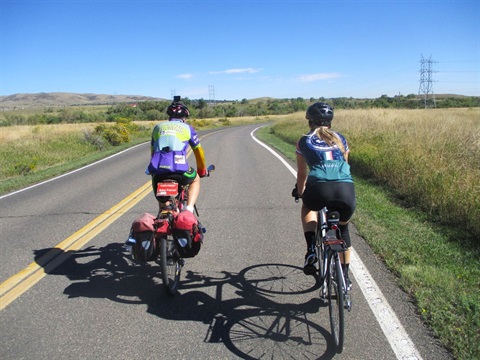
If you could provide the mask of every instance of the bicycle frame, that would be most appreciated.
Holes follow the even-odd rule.
[[[332,255],[336,262],[340,262],[340,254],[347,250],[345,242],[340,235],[338,226],[339,222],[339,214],[335,211],[329,211],[327,207],[323,207],[318,213],[318,219],[316,235],[316,245],[317,257],[319,260],[319,280],[322,287],[322,295],[325,295],[326,287],[324,286],[327,279],[326,275],[330,265],[329,260]],[[341,270],[342,285],[345,295],[348,294],[347,285],[344,277],[343,270]],[[330,212],[330,218],[328,217]]]

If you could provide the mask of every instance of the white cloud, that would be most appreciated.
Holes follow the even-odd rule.
[[[188,79],[186,80],[193,78],[193,75],[188,73],[184,73],[186,74],[181,74],[176,76],[177,78],[184,79]]]
[[[342,74],[338,73],[316,73],[318,74],[313,74],[301,75],[297,80],[301,82],[310,82],[326,80],[342,77]]]
[[[210,74],[237,74],[246,73],[251,74],[260,72],[263,69],[245,68],[238,68],[236,69],[229,69],[221,71],[211,71]]]

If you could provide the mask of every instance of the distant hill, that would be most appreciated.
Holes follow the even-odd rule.
[[[5,96],[0,96],[0,108],[9,109],[30,108],[50,106],[92,105],[136,102],[149,100],[153,101],[164,100],[164,99],[152,97],[135,95],[117,95],[99,94],[87,93],[81,94],[77,93],[57,92],[51,92],[53,93],[16,94]]]
[[[58,107],[78,105],[80,106],[97,105],[108,105],[118,103],[132,103],[146,101],[170,101],[171,99],[160,98],[138,95],[118,95],[104,94],[82,93],[54,92],[48,93],[27,93],[15,94],[4,96],[0,96],[0,110],[31,109],[46,107]],[[438,100],[449,98],[467,98],[468,96],[449,94],[435,94],[435,98]],[[275,98],[269,97],[261,97],[247,100],[251,103],[261,102],[275,100]],[[231,102],[232,100],[217,101],[218,102]],[[365,99],[356,99],[359,100],[367,100]]]

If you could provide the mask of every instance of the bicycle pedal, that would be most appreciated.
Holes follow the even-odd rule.
[[[345,297],[344,306],[345,309],[350,312],[352,307],[352,304],[351,300],[350,295],[347,294]]]
[[[320,290],[320,298],[322,301],[322,302],[326,303],[327,301],[327,297],[326,292],[324,287],[322,286]]]

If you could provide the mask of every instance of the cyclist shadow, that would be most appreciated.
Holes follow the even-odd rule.
[[[166,295],[156,302],[149,304],[148,311],[162,318],[173,320],[201,321],[209,326],[204,341],[208,343],[222,343],[234,354],[245,359],[271,358],[284,357],[286,353],[293,358],[318,359],[331,359],[336,355],[330,333],[315,321],[311,321],[309,317],[315,317],[322,307],[326,307],[318,297],[319,284],[312,285],[311,278],[305,276],[300,268],[284,264],[261,264],[246,268],[239,273],[223,272],[217,277],[207,276],[188,270],[181,281],[179,294],[174,297]],[[298,295],[306,294],[315,290],[315,295],[304,303],[298,301]],[[208,289],[214,287],[214,297]],[[283,302],[275,301],[277,297],[283,298]],[[288,295],[293,296],[289,302]]]
[[[70,298],[80,297],[99,298],[106,298],[116,302],[127,303],[144,304],[153,301],[157,298],[151,289],[159,286],[158,279],[158,265],[153,266],[149,263],[143,264],[131,264],[123,254],[123,244],[113,243],[99,248],[91,246],[82,250],[66,251],[56,248],[47,248],[34,251],[35,262],[44,268],[45,272],[50,275],[62,275],[71,280],[71,284],[64,289],[64,293]]]
[[[324,305],[318,298],[318,285],[304,275],[300,268],[283,264],[260,264],[243,269],[240,273],[222,272],[209,277],[192,271],[186,271],[182,275],[179,294],[173,297],[166,294],[161,283],[159,266],[155,263],[135,264],[125,258],[121,244],[113,243],[100,248],[90,247],[76,251],[63,251],[54,247],[35,251],[35,260],[48,274],[65,276],[73,282],[63,290],[68,297],[106,298],[116,302],[147,305],[149,313],[165,319],[179,321],[198,321],[209,325],[203,341],[209,343],[222,343],[234,354],[246,359],[253,359],[266,356],[274,359],[281,353],[308,359],[331,359],[335,354],[329,331],[309,319],[309,315],[318,313]],[[294,296],[313,292],[314,296],[306,302],[288,301],[289,295]],[[278,297],[288,300],[282,303],[276,301]]]

